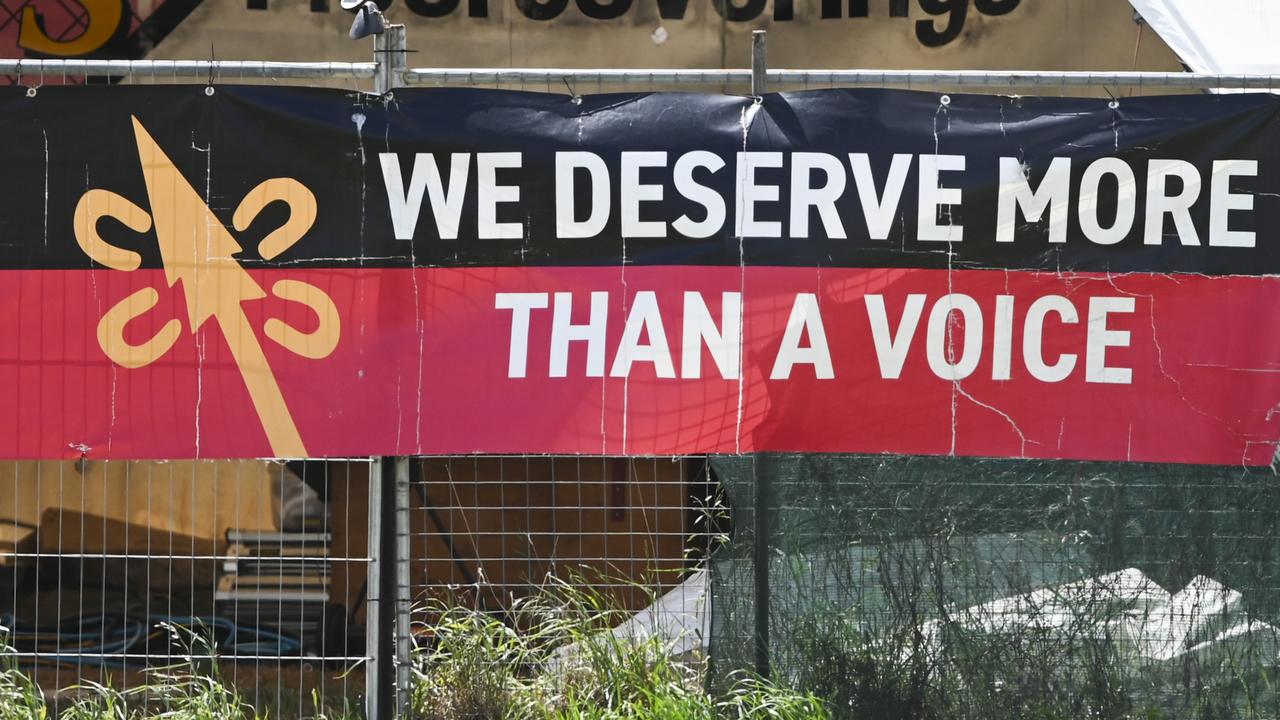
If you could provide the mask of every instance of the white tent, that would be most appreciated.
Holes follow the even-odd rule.
[[[1276,0],[1129,0],[1136,11],[1193,72],[1229,74],[1280,74],[1280,52],[1275,38],[1280,30],[1280,3]]]

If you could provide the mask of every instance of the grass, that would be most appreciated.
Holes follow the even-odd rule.
[[[708,682],[706,657],[672,657],[668,637],[631,638],[610,631],[630,616],[593,588],[602,584],[577,577],[568,581],[551,580],[534,596],[516,601],[502,616],[440,600],[419,608],[418,643],[410,668],[409,711],[398,720],[981,720],[1036,718],[1040,720],[1146,720],[1275,717],[1269,700],[1239,708],[1238,697],[1273,697],[1271,674],[1257,672],[1250,657],[1225,657],[1236,669],[1228,686],[1208,685],[1199,676],[1174,679],[1183,697],[1172,712],[1146,697],[1131,664],[1109,643],[1079,629],[1066,637],[1029,631],[1003,636],[972,631],[954,617],[926,635],[915,620],[871,633],[848,613],[823,613],[787,627],[796,650],[794,688],[740,673]],[[13,665],[13,654],[0,654],[0,720],[356,720],[359,707],[329,705],[314,693],[307,704],[300,689],[258,695],[270,699],[257,707],[221,671],[207,644],[192,636],[186,663],[150,672],[145,683],[121,690],[91,682],[59,693],[56,708],[34,682]]]
[[[572,583],[552,581],[537,596],[516,602],[504,622],[482,611],[439,602],[421,608],[420,636],[431,638],[414,653],[408,720],[825,720],[831,716],[816,697],[741,675],[724,692],[708,692],[703,658],[670,658],[662,638],[631,639],[617,637],[607,631],[628,616],[580,579]],[[356,707],[329,707],[313,693],[311,709],[281,706],[257,709],[225,679],[209,646],[198,637],[190,637],[187,662],[149,672],[146,682],[121,691],[107,684],[87,683],[60,691],[55,706],[39,686],[17,668],[13,654],[0,652],[0,720],[354,720],[361,716]]]
[[[722,693],[707,691],[702,658],[670,658],[663,638],[624,639],[607,631],[626,617],[588,584],[551,581],[539,595],[516,602],[504,622],[482,611],[435,602],[422,609],[431,642],[416,655],[410,707],[412,720],[649,720],[820,720],[830,717],[819,699],[742,674]]]
[[[43,697],[38,687],[25,675],[19,672],[9,655],[0,673],[0,720],[42,720],[48,716]]]
[[[184,663],[148,671],[146,682],[123,690],[104,684],[90,682],[61,689],[52,703],[36,682],[18,669],[14,652],[0,646],[0,720],[289,720],[305,718],[309,720],[357,720],[361,715],[348,702],[336,708],[313,692],[311,709],[278,707],[276,714],[255,709],[231,684],[225,681],[208,643],[197,635],[180,639],[188,647],[187,659]],[[187,631],[172,627],[175,636]]]
[[[311,720],[355,720],[361,716],[353,707],[328,708],[321,698],[312,696],[313,706],[321,710],[306,712],[284,710],[278,714],[256,710],[237,692],[214,673],[187,668],[170,668],[155,674],[147,684],[123,690],[94,683],[67,688],[59,708],[49,703],[40,689],[20,672],[10,671],[0,675],[0,720],[210,720],[288,720],[293,717]]]
[[[1233,668],[1230,684],[1207,683],[1215,668],[1172,681],[1180,696],[1171,710],[1151,694],[1155,687],[1140,687],[1143,675],[1110,643],[1087,632],[1087,622],[1064,637],[1027,630],[1001,636],[970,630],[960,618],[948,618],[926,635],[913,613],[894,626],[871,632],[849,613],[827,612],[790,625],[794,688],[740,673],[708,680],[705,656],[672,657],[668,637],[626,637],[610,631],[630,616],[593,588],[608,584],[576,577],[566,581],[551,580],[534,596],[517,601],[501,616],[439,600],[418,609],[417,637],[421,639],[411,662],[408,712],[397,720],[985,720],[1035,718],[1039,720],[1147,720],[1275,717],[1271,674],[1257,671],[1257,658],[1225,656]],[[187,663],[150,672],[145,682],[123,690],[90,682],[59,693],[55,708],[35,682],[16,668],[12,654],[0,654],[0,720],[356,720],[359,707],[328,704],[313,692],[308,704],[299,688],[257,694],[271,699],[253,708],[254,696],[240,694],[199,637],[190,637]],[[1240,707],[1241,695],[1259,702]]]

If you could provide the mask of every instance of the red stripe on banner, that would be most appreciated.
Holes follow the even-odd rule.
[[[1280,339],[1252,309],[1277,306],[1280,284],[1276,278],[877,269],[682,267],[262,270],[249,273],[266,290],[284,279],[309,283],[337,307],[340,329],[334,351],[323,358],[324,338],[278,344],[266,330],[275,321],[304,336],[320,327],[319,316],[302,303],[273,296],[241,303],[247,323],[227,329],[211,318],[192,335],[181,294],[168,287],[162,271],[15,271],[0,273],[0,456],[8,458],[232,458],[276,455],[265,429],[272,411],[247,388],[271,375],[308,456],[495,453],[676,454],[776,451],[895,453],[1261,465],[1271,463],[1280,429],[1272,413],[1280,404]],[[110,361],[99,342],[99,318],[126,297],[149,286],[159,291],[158,305],[126,304],[123,340],[138,346],[176,317],[182,330],[173,346],[149,363],[127,368]],[[740,362],[726,344],[710,351],[703,334],[727,333],[722,305],[727,293],[741,294],[743,325]],[[566,359],[562,377],[551,376],[557,312]],[[268,367],[242,371],[248,341],[260,345]],[[629,369],[618,358],[628,321],[633,324]],[[699,346],[699,378],[685,357],[686,335]],[[590,327],[592,293],[603,293],[595,340]],[[527,333],[513,332],[513,321],[527,313]],[[650,299],[662,328],[645,312]],[[820,321],[826,352],[815,342]],[[980,339],[967,337],[981,323]]]

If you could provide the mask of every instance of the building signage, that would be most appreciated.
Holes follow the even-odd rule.
[[[890,0],[884,3],[873,3],[868,0],[821,0],[817,16],[823,20],[869,18],[873,11],[872,5],[879,5],[876,13],[895,18],[907,18],[912,15],[911,8],[916,6],[916,14],[926,16],[912,23],[904,20],[903,24],[912,27],[919,42],[930,47],[945,46],[961,34],[970,13],[992,16],[1006,15],[1018,7],[1022,0]],[[514,0],[514,6],[519,14],[531,20],[552,20],[570,11],[571,4],[582,17],[597,20],[614,20],[632,11],[634,0],[546,0]],[[710,5],[719,17],[732,22],[753,22],[767,17],[776,22],[789,22],[796,18],[795,0],[773,0],[770,14],[766,14],[767,0],[711,0]],[[461,12],[472,18],[489,18],[491,0],[468,0],[465,7],[461,0],[404,0],[404,7],[415,16],[434,19]],[[691,0],[648,0],[655,2],[658,17],[663,20],[684,20]],[[265,0],[247,0],[249,7],[266,8]],[[328,3],[313,3],[315,11],[327,11]],[[384,2],[379,5],[392,6],[394,2]]]

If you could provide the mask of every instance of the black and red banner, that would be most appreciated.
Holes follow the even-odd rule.
[[[1268,316],[1279,303],[1280,101],[1269,95],[1184,96],[1110,101],[831,90],[751,98],[665,93],[585,97],[472,90],[397,90],[392,100],[318,89],[158,87],[0,89],[4,168],[0,215],[0,458],[209,458],[491,453],[669,454],[774,451],[934,454],[1269,465],[1280,437],[1280,336]]]

